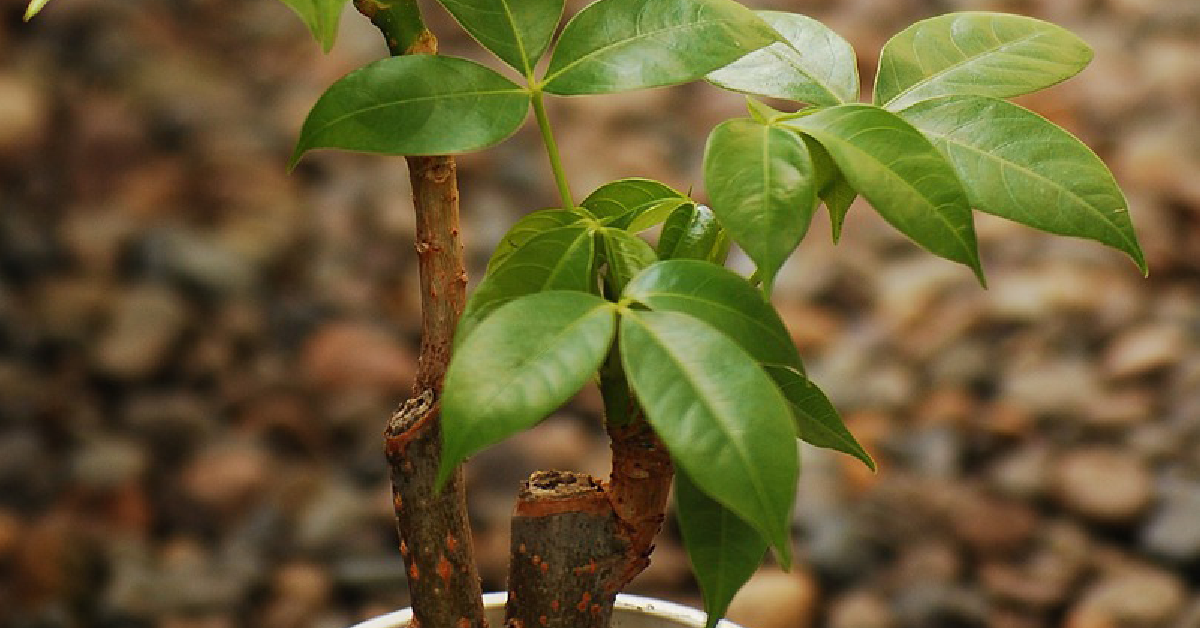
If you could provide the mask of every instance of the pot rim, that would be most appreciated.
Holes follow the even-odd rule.
[[[672,602],[638,595],[621,593],[616,596],[615,608],[652,617],[679,622],[684,622],[689,626],[704,627],[707,614],[696,609]],[[401,628],[407,626],[412,617],[411,609],[407,608],[371,618],[350,628]],[[503,606],[507,599],[507,592],[484,593],[483,600],[485,607]],[[726,619],[718,623],[718,628],[740,628]]]

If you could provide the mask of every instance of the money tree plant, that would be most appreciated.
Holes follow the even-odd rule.
[[[1003,99],[1051,86],[1081,71],[1093,54],[1083,41],[1061,28],[1029,17],[979,12],[949,14],[915,23],[884,44],[869,104],[861,102],[855,53],[844,39],[805,15],[749,9],[731,0],[596,0],[561,26],[564,0],[440,0],[462,27],[505,66],[497,70],[463,58],[440,56],[413,0],[355,0],[355,7],[380,29],[392,54],[336,81],[316,103],[302,128],[292,164],[312,149],[333,148],[407,157],[414,193],[425,332],[416,392],[391,419],[386,435],[399,526],[417,623],[436,628],[485,626],[463,503],[461,463],[474,453],[537,424],[592,380],[600,386],[613,453],[613,475],[604,481],[571,472],[538,472],[522,488],[513,521],[508,626],[606,627],[615,595],[646,566],[672,487],[683,540],[713,626],[769,549],[784,568],[791,562],[790,523],[799,469],[797,439],[871,461],[806,371],[769,294],[778,271],[805,235],[819,205],[827,208],[837,240],[845,214],[859,195],[890,224],[929,252],[966,266],[984,283],[971,212],[986,212],[1056,234],[1092,239],[1125,252],[1146,271],[1122,193],[1105,165],[1079,140],[1037,114]],[[703,164],[705,201],[652,180],[636,177],[611,182],[576,200],[556,146],[544,99],[664,87],[693,81],[746,94],[747,114],[718,124],[708,135]],[[558,206],[525,214],[502,238],[470,299],[466,301],[453,154],[481,150],[502,141],[526,123],[532,108],[560,197]],[[286,0],[328,50],[346,0]],[[731,244],[741,248],[757,268],[748,278],[725,267]],[[654,245],[640,234],[661,225]]]

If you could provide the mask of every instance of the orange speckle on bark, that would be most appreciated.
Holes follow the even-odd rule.
[[[459,619],[456,623],[456,628],[470,628],[470,621],[464,617]]]
[[[549,566],[548,562],[542,562],[540,566],[540,568],[543,574],[548,573],[549,567]]]
[[[419,580],[420,575],[420,571],[418,565],[414,562],[409,569],[409,579],[413,581]]]
[[[556,611],[556,612],[560,609],[560,604],[558,600],[552,600],[550,605],[552,610]]]
[[[596,604],[592,604],[590,608],[590,613],[594,616],[599,616],[601,609],[600,605]]]
[[[588,608],[591,597],[590,593],[584,592],[582,595],[581,600],[576,606],[577,610],[580,612],[585,612]]]
[[[537,565],[541,564],[541,559],[539,555],[532,555],[531,560],[532,564]]]
[[[456,551],[458,545],[458,541],[452,534],[448,533],[447,534],[445,543],[447,551],[452,552]]]
[[[403,509],[403,501],[402,496],[398,494],[394,494],[393,505],[394,509],[398,512]]]
[[[527,551],[525,543],[521,543],[518,547],[518,553],[524,554]]]
[[[401,555],[407,557],[409,553],[409,549],[405,541],[401,540],[399,548]]]
[[[440,558],[436,568],[438,576],[442,579],[444,583],[448,583],[452,575],[452,565],[443,554]]]
[[[542,626],[547,626],[549,625],[549,621],[547,616],[545,615],[540,615],[539,618],[539,624]]]

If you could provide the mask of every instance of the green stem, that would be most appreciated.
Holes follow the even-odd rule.
[[[532,102],[539,129],[542,135],[564,209],[569,209],[575,206],[558,150],[546,112],[543,97],[543,92],[535,87],[532,91]]]

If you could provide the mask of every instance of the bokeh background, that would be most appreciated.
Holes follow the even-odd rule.
[[[308,108],[335,78],[385,53],[375,31],[350,12],[332,54],[322,55],[294,16],[276,0],[56,0],[30,25],[20,23],[24,0],[0,0],[0,627],[334,628],[407,603],[381,448],[383,423],[411,385],[418,329],[411,209],[403,160],[326,152],[311,155],[289,176],[284,164]],[[1043,17],[1073,29],[1096,48],[1096,61],[1075,80],[1020,101],[1078,134],[1110,164],[1124,188],[1152,271],[1145,280],[1123,256],[1093,243],[1051,237],[981,214],[976,221],[991,289],[982,291],[967,270],[917,249],[860,203],[851,210],[841,245],[832,246],[824,213],[780,277],[775,300],[817,380],[881,464],[875,475],[850,458],[806,448],[794,530],[800,561],[790,575],[765,565],[731,610],[747,628],[1043,628],[1195,628],[1200,626],[1200,1],[1184,0],[778,0],[755,5],[803,12],[822,19],[854,44],[868,85],[883,41],[913,20],[953,9],[1005,10]],[[742,99],[702,84],[622,95],[552,101],[551,112],[577,195],[620,176],[650,176],[702,196],[701,151],[709,128],[742,110]],[[534,467],[607,473],[597,394],[587,390],[538,428],[477,456],[469,468],[471,503],[486,590],[503,587],[508,517],[519,482]],[[520,214],[556,203],[537,133],[528,127],[500,147],[459,160],[468,253],[476,279],[494,242]],[[651,567],[630,590],[699,605],[699,597],[670,522]],[[486,59],[439,9],[428,15],[446,50]]]

